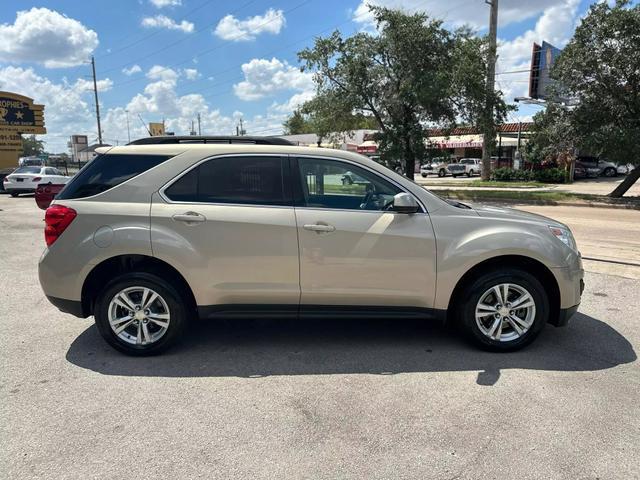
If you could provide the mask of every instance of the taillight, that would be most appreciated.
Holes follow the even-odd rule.
[[[45,218],[45,239],[47,246],[52,245],[71,223],[77,215],[77,213],[74,209],[61,205],[53,205],[46,209]]]
[[[32,182],[34,182],[42,180],[42,177],[34,177],[32,180]]]

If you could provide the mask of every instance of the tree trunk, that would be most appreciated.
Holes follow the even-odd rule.
[[[618,186],[608,196],[615,198],[620,198],[633,186],[640,176],[640,164],[634,168]]]
[[[415,159],[415,155],[413,151],[410,146],[410,143],[407,141],[405,145],[405,152],[404,156],[405,162],[405,176],[411,180],[414,181]]]

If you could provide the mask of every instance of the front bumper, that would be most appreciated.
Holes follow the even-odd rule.
[[[561,327],[566,326],[573,315],[578,311],[579,305],[567,308],[561,309],[559,310],[557,318],[552,319],[548,322],[557,327]]]

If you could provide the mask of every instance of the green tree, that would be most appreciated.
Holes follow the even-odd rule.
[[[559,56],[551,72],[552,77],[558,81],[562,89],[561,95],[575,100],[575,107],[569,109],[569,118],[576,137],[576,146],[581,149],[604,157],[611,161],[640,165],[640,57],[637,53],[640,49],[640,3],[632,7],[628,0],[619,0],[612,7],[606,2],[598,2],[590,7],[588,14],[577,28],[572,39]],[[614,197],[621,197],[640,177],[640,168],[636,168],[610,195]]]
[[[31,136],[22,137],[23,156],[36,156],[40,154],[44,153],[44,145],[42,140],[38,140],[35,135],[29,135]]]
[[[575,153],[578,136],[571,121],[571,112],[561,104],[550,103],[546,109],[535,114],[533,118],[533,124],[530,137],[525,147],[525,159],[531,163],[538,164],[546,160],[553,160],[561,167],[565,167],[568,175],[568,169],[575,160]]]
[[[303,106],[303,111],[313,115],[325,131],[344,131],[354,129],[354,118],[363,115],[374,118],[378,131],[377,138],[383,158],[387,162],[400,160],[408,177],[413,178],[415,162],[421,162],[426,156],[426,125],[437,125],[451,128],[458,118],[473,126],[480,124],[484,105],[484,82],[478,72],[486,71],[486,42],[473,36],[467,28],[452,32],[442,28],[442,21],[430,19],[425,13],[408,15],[400,11],[371,6],[377,25],[377,35],[362,32],[344,39],[338,30],[328,37],[316,39],[314,46],[298,53],[304,69],[315,72],[316,97]],[[496,119],[501,122],[507,110],[499,92],[495,92]]]
[[[291,115],[283,124],[284,135],[292,135],[309,133],[313,133],[313,125],[309,118],[302,113],[298,108]]]

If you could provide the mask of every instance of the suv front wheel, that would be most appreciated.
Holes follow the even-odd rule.
[[[464,298],[463,303],[457,307],[458,321],[470,339],[483,348],[494,351],[514,351],[531,343],[541,331],[547,321],[549,313],[549,301],[546,291],[535,277],[524,271],[516,269],[504,269],[483,274],[472,282],[459,298]]]
[[[159,354],[177,341],[181,335],[187,321],[186,301],[175,287],[156,275],[141,272],[123,275],[110,282],[100,294],[95,304],[94,315],[97,327],[101,335],[112,347],[126,354],[138,356]]]

